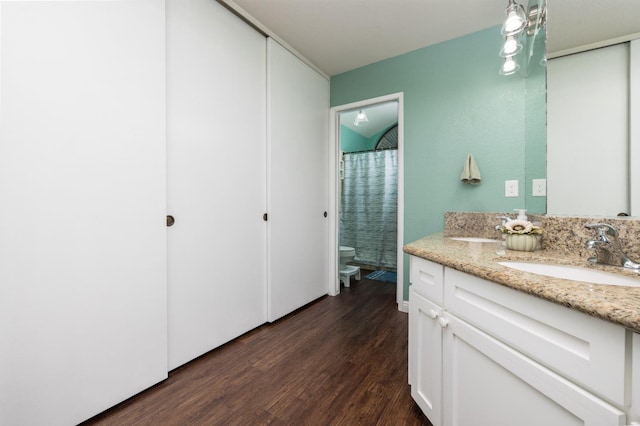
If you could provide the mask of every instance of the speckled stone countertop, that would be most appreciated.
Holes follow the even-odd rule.
[[[445,237],[444,233],[428,236],[403,247],[405,252],[443,265],[550,301],[623,326],[640,333],[640,287],[635,287],[594,284],[555,278],[520,271],[497,264],[503,261],[522,261],[548,263],[586,267],[635,277],[640,281],[640,273],[610,266],[590,265],[584,257],[570,255],[564,252],[548,249],[539,250],[534,252],[522,252],[507,250],[504,256],[496,254],[497,244],[458,241]]]

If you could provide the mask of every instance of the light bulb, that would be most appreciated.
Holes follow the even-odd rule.
[[[500,55],[504,57],[514,56],[522,50],[522,46],[514,36],[508,36],[506,39],[502,49]]]
[[[525,21],[519,16],[516,11],[511,11],[509,15],[505,21],[504,26],[506,33],[512,33],[521,30]]]
[[[518,71],[519,70],[519,66],[517,62],[515,61],[513,57],[506,57],[500,72],[501,75],[511,75]]]
[[[358,113],[354,122],[354,125],[357,126],[361,123],[365,123],[368,122],[368,119],[364,110],[360,110]]]
[[[517,34],[523,31],[527,24],[527,22],[523,7],[511,0],[505,12],[507,16],[504,22],[502,29],[502,34],[509,36]]]

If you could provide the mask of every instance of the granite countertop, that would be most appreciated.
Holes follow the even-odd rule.
[[[533,252],[522,252],[507,250],[504,256],[496,254],[497,243],[478,243],[452,240],[439,233],[424,238],[404,246],[404,252],[515,289],[620,325],[640,333],[640,287],[617,286],[587,283],[544,276],[520,271],[497,264],[503,261],[525,261],[578,266],[597,269],[635,277],[640,281],[640,273],[611,266],[591,266],[584,257],[573,257],[563,253],[545,249]]]

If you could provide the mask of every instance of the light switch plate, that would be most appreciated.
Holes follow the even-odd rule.
[[[532,196],[546,196],[546,179],[533,179],[532,182]]]
[[[518,180],[508,180],[506,181],[505,182],[505,197],[518,197]]]

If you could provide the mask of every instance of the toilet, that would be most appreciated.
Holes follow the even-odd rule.
[[[360,280],[360,270],[359,266],[347,265],[347,262],[353,260],[356,254],[354,247],[343,246],[339,246],[339,273],[340,281],[343,282],[345,287],[350,287],[350,277],[356,275],[356,280]]]

